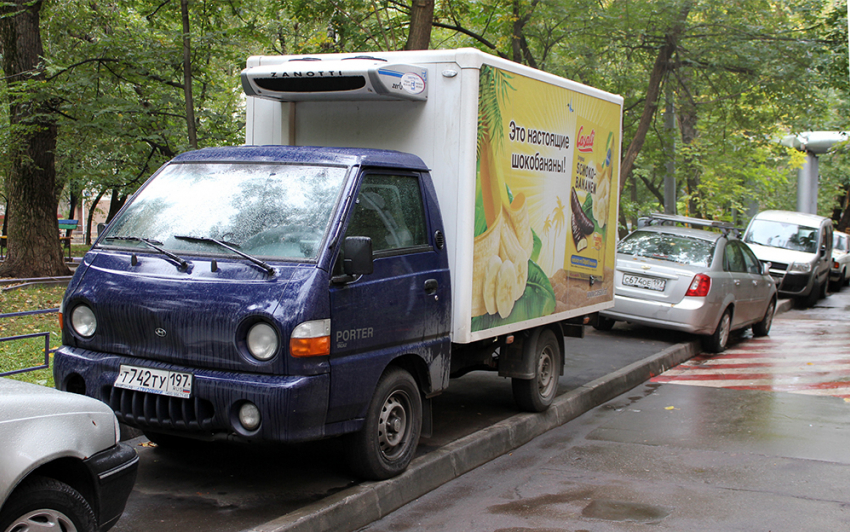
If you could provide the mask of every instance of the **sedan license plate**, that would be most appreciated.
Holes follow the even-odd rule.
[[[114,383],[115,387],[137,391],[180,398],[189,398],[191,395],[193,374],[158,369],[121,365],[119,373]]]
[[[656,291],[664,291],[666,286],[666,280],[656,278],[624,274],[622,284],[625,286],[631,286]]]

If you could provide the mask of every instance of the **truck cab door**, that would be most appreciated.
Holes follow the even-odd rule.
[[[373,273],[332,284],[330,290],[331,316],[331,385],[327,423],[343,421],[362,416],[371,398],[376,383],[387,364],[399,355],[418,355],[428,364],[439,356],[448,358],[451,296],[447,253],[442,243],[434,242],[436,232],[443,230],[435,204],[430,206],[419,173],[395,172],[369,172],[364,175],[350,217],[345,236],[365,236],[371,238],[374,261]],[[334,274],[341,274],[341,262],[338,258]]]

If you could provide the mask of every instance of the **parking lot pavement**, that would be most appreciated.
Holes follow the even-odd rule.
[[[510,381],[490,373],[476,372],[452,381],[448,390],[434,401],[434,436],[421,440],[418,454],[408,471],[399,477],[379,483],[360,483],[345,470],[338,442],[332,440],[292,446],[197,445],[188,452],[178,449],[159,449],[149,446],[143,437],[135,440],[141,461],[137,483],[121,522],[113,529],[117,532],[159,532],[189,526],[211,532],[242,530],[267,531],[314,530],[356,530],[446,482],[517,447],[645,381],[697,353],[700,345],[693,336],[619,324],[611,332],[597,332],[588,327],[584,339],[567,339],[565,375],[560,379],[560,395],[552,409],[543,414],[518,414],[512,396]],[[747,340],[733,339],[732,346]]]
[[[658,530],[846,530],[849,486],[846,473],[850,458],[846,442],[848,437],[846,385],[850,374],[847,370],[850,290],[820,302],[812,308],[779,315],[768,338],[750,339],[748,334],[722,354],[696,357],[515,450],[431,492],[382,519],[359,529],[363,532],[383,532],[407,530],[461,530],[472,532],[499,530],[644,530],[648,524]]]

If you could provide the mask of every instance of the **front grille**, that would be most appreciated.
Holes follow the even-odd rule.
[[[786,275],[782,284],[780,288],[784,291],[791,292],[799,292],[803,290],[806,286],[808,282],[808,277],[803,275]]]
[[[789,264],[777,262],[771,262],[771,268],[772,270],[776,270],[787,271],[788,265]]]
[[[215,414],[213,405],[208,401],[198,398],[184,399],[141,392],[113,387],[107,387],[104,394],[108,399],[108,403],[115,412],[119,420],[125,423],[142,428],[146,427],[184,431],[207,431],[216,429],[214,418]]]

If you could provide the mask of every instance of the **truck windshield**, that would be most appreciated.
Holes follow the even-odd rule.
[[[138,193],[124,212],[109,225],[102,245],[121,247],[146,247],[141,239],[161,243],[162,248],[175,252],[238,256],[227,245],[252,256],[276,259],[315,260],[346,176],[346,168],[302,165],[217,163],[185,163],[169,165]],[[226,242],[227,246],[218,245],[214,241]]]
[[[816,228],[789,223],[765,220],[755,220],[751,225],[745,237],[745,242],[760,245],[813,253],[817,252],[818,237]]]

